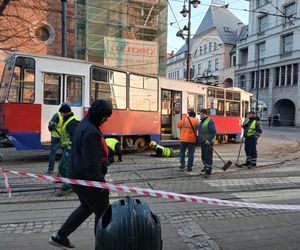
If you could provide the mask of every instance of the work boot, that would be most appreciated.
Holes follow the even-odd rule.
[[[187,170],[187,172],[192,172],[193,171],[192,168],[188,167]]]
[[[68,238],[62,238],[56,233],[55,233],[50,237],[49,241],[49,245],[50,244],[54,246],[59,247],[66,250],[71,249],[75,249],[75,246],[72,244],[70,242]]]
[[[205,168],[201,169],[201,172],[204,173],[205,172]]]
[[[183,165],[179,166],[179,168],[180,170],[184,170],[186,168],[184,167],[186,166]]]
[[[63,184],[63,185],[59,191],[55,194],[58,198],[59,197],[65,196],[71,193],[72,192],[73,192],[72,188],[70,184]]]
[[[205,173],[204,176],[204,178],[210,178],[211,174]]]
[[[242,166],[248,166],[246,167],[250,166],[250,163],[246,162],[247,163],[243,163]]]

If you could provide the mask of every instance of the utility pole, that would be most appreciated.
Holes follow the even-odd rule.
[[[188,52],[187,59],[187,81],[191,81],[191,73],[190,64],[191,60],[190,45],[191,22],[191,1],[189,0],[188,3],[188,12],[189,10],[188,19],[188,28],[187,45]]]
[[[256,86],[256,113],[258,110],[258,103],[259,91],[260,71],[260,47],[261,45],[256,46],[258,47],[257,60],[257,71]]]
[[[61,0],[61,28],[62,32],[61,47],[61,56],[63,57],[67,57],[67,0]]]

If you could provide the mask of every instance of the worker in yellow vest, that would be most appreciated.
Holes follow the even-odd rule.
[[[63,121],[61,129],[61,147],[63,151],[63,154],[60,162],[58,168],[59,172],[59,176],[64,177],[68,177],[68,169],[70,165],[71,150],[72,140],[74,133],[78,123],[79,123],[79,119],[72,113],[71,108],[68,104],[62,104],[62,105],[59,110],[63,118]],[[56,194],[56,196],[63,196],[71,192],[72,190],[71,184],[63,184],[60,190]]]
[[[114,158],[116,154],[118,157],[118,161],[121,162],[122,162],[122,155],[121,148],[121,144],[117,139],[113,138],[106,138],[105,141],[107,145],[109,150],[108,159],[110,164],[114,163]]]
[[[262,133],[262,129],[261,125],[260,120],[256,115],[256,111],[251,111],[248,119],[246,119],[242,126],[244,130],[245,146],[246,158],[247,156],[246,161],[243,165],[248,167],[248,169],[250,169],[256,166],[257,162],[257,148],[256,150],[257,145],[257,141],[259,137]]]
[[[151,156],[160,157],[178,157],[180,156],[180,152],[174,151],[172,148],[168,147],[164,147],[158,144],[154,141],[151,141],[149,144],[149,145],[154,151],[154,153],[151,153]]]
[[[55,163],[57,151],[61,148],[60,141],[61,131],[63,120],[62,114],[60,112],[56,112],[52,117],[48,125],[48,129],[51,133],[51,142],[49,158],[48,167],[46,174],[49,175],[53,174],[54,170]]]

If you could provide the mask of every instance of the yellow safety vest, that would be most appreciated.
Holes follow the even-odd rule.
[[[51,132],[51,136],[58,138],[60,138],[60,135],[62,130],[63,118],[60,112],[58,112],[58,114],[59,120],[57,125],[56,130],[52,130]],[[58,133],[56,132],[59,132],[59,134]]]
[[[64,148],[69,147],[71,144],[71,140],[68,132],[66,128],[69,122],[71,122],[73,120],[79,121],[78,117],[72,116],[70,117],[63,123],[61,131],[61,146]]]
[[[256,127],[257,121],[255,120],[253,120],[247,132],[247,136],[250,137],[251,136],[255,136],[256,134]]]
[[[210,118],[206,118],[206,119],[203,124],[202,127],[202,137],[205,142],[209,137],[209,134],[208,125],[210,121]],[[211,141],[214,142],[214,139]]]
[[[171,149],[167,147],[163,147],[159,145],[157,145],[156,148],[158,148],[162,149],[162,156],[165,157],[170,157],[171,153]]]
[[[106,138],[105,141],[107,145],[111,150],[115,151],[115,147],[118,142],[119,144],[119,141],[117,139],[113,138]]]

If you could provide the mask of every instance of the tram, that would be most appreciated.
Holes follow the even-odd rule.
[[[65,102],[69,103],[74,114],[80,119],[84,117],[93,101],[99,99],[106,99],[111,101],[113,108],[113,114],[103,127],[104,136],[116,137],[121,140],[124,149],[139,149],[145,147],[152,139],[163,145],[174,145],[179,143],[179,131],[176,126],[179,120],[186,116],[189,111],[195,111],[198,116],[202,108],[208,108],[211,118],[215,121],[218,135],[224,138],[239,141],[241,134],[241,126],[242,118],[250,108],[250,99],[252,95],[239,88],[228,88],[214,87],[207,85],[158,77],[131,72],[79,60],[45,55],[37,55],[17,52],[12,54],[6,59],[0,86],[0,137],[8,138],[15,148],[19,150],[25,150],[44,149],[49,147],[51,135],[48,129],[48,123],[54,113],[58,111],[61,104]]]

